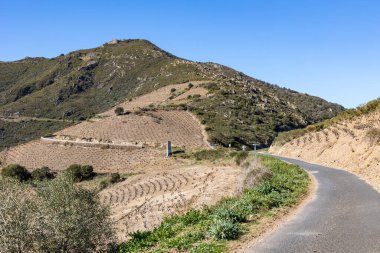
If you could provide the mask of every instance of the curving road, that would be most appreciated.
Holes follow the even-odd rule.
[[[244,252],[270,253],[285,252],[298,252],[302,253],[315,252],[325,253],[329,252],[334,253],[344,252],[361,253],[369,253],[380,252],[380,194],[364,181],[354,175],[344,171],[321,166],[287,158],[280,158],[280,159],[297,165],[312,173],[315,177],[318,185],[315,198],[304,207],[300,211],[296,216],[287,221],[276,230],[264,238],[254,246]]]

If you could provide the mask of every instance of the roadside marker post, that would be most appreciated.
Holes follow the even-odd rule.
[[[252,144],[254,148],[254,152],[258,151],[257,150],[257,146],[259,146],[259,144]]]
[[[167,157],[170,157],[172,154],[172,150],[171,141],[168,141],[167,144]]]

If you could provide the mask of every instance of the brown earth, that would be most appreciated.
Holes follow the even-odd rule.
[[[116,224],[118,240],[122,241],[128,238],[128,233],[149,230],[159,225],[165,217],[184,212],[190,208],[200,208],[205,205],[209,206],[226,197],[235,196],[241,192],[247,175],[250,175],[252,180],[249,186],[253,185],[266,173],[265,169],[261,168],[255,163],[251,163],[250,167],[245,168],[241,168],[231,164],[199,164],[179,165],[175,168],[163,168],[155,170],[148,170],[143,174],[132,176],[126,180],[100,192],[101,203],[111,206],[112,216]]]
[[[360,116],[351,120],[346,120],[335,124],[319,132],[310,132],[283,145],[274,145],[269,149],[269,153],[303,160],[314,163],[347,170],[357,175],[365,180],[380,192],[380,111],[376,111],[369,114]]]
[[[148,112],[141,115],[130,114],[119,116],[111,116],[95,121],[88,121],[65,129],[57,133],[57,135],[70,136],[75,139],[93,139],[116,143],[121,143],[132,142],[148,144],[152,145],[157,144],[164,144],[170,140],[174,146],[181,146],[190,148],[199,147],[206,147],[209,145],[204,140],[201,124],[188,112],[184,111],[158,111],[154,112]]]
[[[29,169],[39,168],[43,166],[47,166],[54,171],[59,171],[65,169],[72,164],[88,164],[93,166],[96,172],[120,172],[124,173],[137,172],[143,169],[165,166],[169,166],[174,164],[173,160],[166,158],[164,149],[157,149],[149,148],[129,150],[93,147],[84,147],[49,143],[41,141],[34,141],[11,148],[0,153],[0,159],[2,156],[1,166],[17,163]]]

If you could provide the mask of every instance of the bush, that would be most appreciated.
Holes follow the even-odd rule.
[[[31,175],[33,180],[37,180],[39,181],[53,179],[54,177],[54,175],[48,167],[44,167],[36,169],[31,173]]]
[[[117,107],[114,112],[115,112],[115,114],[119,116],[119,115],[123,115],[124,113],[124,108],[120,107]]]
[[[8,179],[0,179],[0,208],[2,216],[0,220],[0,252],[107,252],[109,243],[113,241],[113,235],[112,224],[108,208],[101,205],[95,192],[81,188],[74,184],[73,178],[67,175],[63,174],[55,179],[38,183],[36,189],[32,190],[30,185],[17,182],[13,182]]]
[[[171,88],[170,92],[173,93],[177,90],[175,88]]]
[[[29,171],[24,167],[20,165],[16,164],[12,164],[7,166],[1,170],[1,175],[4,177],[11,177],[16,179],[21,182],[29,180],[31,177],[31,175]]]
[[[188,86],[189,90],[190,89],[194,86],[192,83],[189,83]]]
[[[93,171],[93,167],[90,165],[84,165],[72,164],[74,165],[70,165],[66,170],[66,172],[70,174],[74,179],[74,180],[78,182],[89,179],[93,178],[95,175],[95,173]]]
[[[121,181],[121,178],[119,173],[112,173],[111,175],[110,182],[112,183],[116,183]]]
[[[209,228],[209,235],[215,239],[218,240],[230,240],[237,239],[240,235],[242,233],[240,224],[233,221],[234,220],[228,219],[215,219],[213,223]]]
[[[93,167],[90,165],[84,165],[82,166],[81,167],[81,171],[82,179],[87,180],[85,179],[89,179],[93,177],[94,177],[95,173],[94,174]]]
[[[216,161],[216,160],[224,158],[226,154],[225,150],[221,149],[212,149],[210,150],[201,150],[196,152],[192,154],[195,159],[199,161],[201,160]]]
[[[226,220],[231,220],[234,222],[246,222],[247,220],[247,219],[246,215],[241,214],[233,210],[233,206],[230,206],[226,204],[220,207],[215,210],[213,215],[215,219]]]
[[[13,178],[0,178],[0,210],[1,214],[0,225],[0,252],[33,252],[30,249],[34,243],[35,230],[34,225],[38,217],[32,212],[37,208],[35,201],[31,198],[31,185],[22,183]]]

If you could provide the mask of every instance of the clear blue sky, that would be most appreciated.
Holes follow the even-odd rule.
[[[211,61],[229,66],[261,80],[324,98],[330,101],[339,103],[347,107],[353,107],[380,96],[380,0],[372,0],[242,0],[150,0],[121,1],[113,0],[63,0],[59,1],[25,0],[0,0],[0,61],[10,61],[20,59],[26,56],[37,56],[52,57],[78,49],[95,47],[115,38],[146,38],[160,47],[178,56],[196,61]]]

